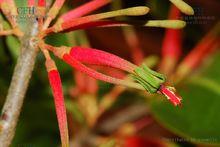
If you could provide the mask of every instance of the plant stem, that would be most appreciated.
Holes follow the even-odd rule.
[[[26,29],[25,35],[21,38],[21,46],[20,55],[17,62],[13,75],[11,83],[9,88],[7,97],[3,107],[2,112],[0,119],[0,139],[1,147],[6,147],[10,146],[11,143],[15,133],[16,127],[21,110],[29,82],[29,81],[31,77],[34,66],[37,53],[37,51],[34,38],[37,32],[37,27],[36,23],[31,23]]]

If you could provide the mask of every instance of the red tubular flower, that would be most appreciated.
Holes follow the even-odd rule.
[[[98,72],[97,71],[86,66],[81,63],[76,59],[70,55],[66,53],[67,54],[64,54],[62,58],[63,60],[74,68],[82,72],[87,74],[92,77],[106,82],[122,85],[129,87],[137,88],[138,89],[142,89],[139,84],[132,82],[126,81],[109,76],[106,75]]]
[[[66,13],[60,17],[59,16],[58,22],[68,21],[68,20],[80,17],[85,15],[105,5],[111,2],[113,0],[93,0],[89,2],[88,2],[85,4]]]
[[[111,83],[139,89],[144,90],[145,88],[148,92],[153,93],[155,93],[159,91],[161,86],[165,81],[165,79],[163,75],[151,70],[147,66],[139,67],[121,58],[106,52],[88,48],[76,47],[71,48],[71,49],[63,47],[64,48],[55,48],[48,45],[44,46],[55,53],[54,54],[63,60],[74,68],[84,73],[85,73],[94,78]],[[89,64],[92,64],[108,66],[125,71],[131,73],[133,77],[136,82],[124,80],[112,77],[101,73],[84,65],[81,62]],[[181,103],[179,102],[175,102],[175,97],[174,93],[167,93],[167,91],[163,92],[163,87],[161,93],[165,95],[175,106],[179,104]],[[177,100],[180,97],[176,97]]]
[[[163,75],[156,72],[150,69],[146,66],[139,67],[129,62],[114,55],[101,51],[92,49],[88,49],[77,47],[71,49],[67,47],[53,47],[40,42],[39,46],[42,46],[52,51],[54,54],[74,68],[89,75],[90,76],[97,79],[112,83],[126,86],[143,90],[145,89],[151,93],[155,93],[159,91],[161,85],[165,82],[165,78]],[[42,32],[39,34],[40,38],[43,38],[50,33],[57,32],[67,31],[82,28],[87,28],[93,26],[107,27],[110,26],[118,26],[122,25],[129,26],[130,24],[126,22],[117,22],[106,20],[110,18],[122,16],[138,16],[147,14],[149,11],[148,7],[141,6],[129,8],[108,12],[81,17],[80,17],[108,3],[110,0],[95,0],[80,7],[73,11],[68,12],[62,16],[58,20],[52,27],[48,28],[51,22],[55,17],[63,4],[64,0],[56,0],[52,7],[49,11],[48,16],[43,26]],[[130,81],[124,80],[106,75],[94,70],[83,64],[83,63],[101,65],[108,66],[125,71],[129,73],[133,76],[134,81]],[[187,24],[183,21],[179,20],[149,20],[145,23],[140,26],[157,27],[161,27],[177,29],[182,28]],[[179,6],[179,3],[175,3],[176,1],[174,3]],[[184,6],[189,6],[184,3]]]
[[[132,72],[136,67],[135,65],[115,55],[99,50],[90,48],[80,47],[73,47],[72,49],[71,47],[70,54],[71,56],[84,63],[90,64],[103,65],[112,67],[127,71],[128,72]],[[116,63],[118,64],[115,64]]]
[[[109,76],[108,76],[86,66],[79,61],[70,54],[70,49],[65,47],[63,48],[57,48],[47,45],[44,46],[44,47],[52,51],[53,51],[53,53],[61,59],[63,60],[74,68],[78,70],[87,74],[92,77],[106,82],[122,85],[129,87],[131,87],[144,90],[143,89],[139,84],[131,81],[127,81],[120,79]],[[105,62],[100,60],[99,61],[101,64],[101,61],[104,66]],[[125,70],[128,71],[134,67],[129,67],[130,68]],[[93,60],[96,62],[98,60]],[[124,66],[128,67],[128,65],[126,65]],[[129,63],[132,65],[134,64]],[[93,57],[91,56],[90,56],[91,58]],[[116,62],[114,63],[117,64]],[[98,57],[97,55],[96,57]],[[107,61],[106,63],[108,63]],[[117,65],[113,65],[115,66]],[[134,66],[135,68],[135,65]]]
[[[105,19],[121,16],[138,16],[147,14],[149,11],[149,7],[140,6],[136,7],[128,8],[114,11],[97,14],[82,17],[76,18],[75,14],[72,18],[71,14],[72,15],[76,13],[74,12],[75,13],[68,12],[62,16],[58,20],[52,27],[48,28],[49,25],[52,20],[55,16],[55,14],[56,14],[58,10],[57,8],[55,13],[50,13],[50,11],[53,12],[53,6],[50,10],[47,19],[44,24],[44,31],[41,33],[43,37],[53,32],[60,32],[73,30],[81,28],[87,28],[93,26],[99,26],[103,27],[114,26],[131,26],[129,25],[133,23],[121,22],[106,21]],[[149,20],[144,24],[140,23],[140,26],[157,27],[173,28],[176,29],[181,28],[185,26],[185,22],[180,20]],[[68,19],[67,15],[71,15],[70,16],[68,17],[72,19]],[[84,15],[80,13],[79,15]],[[81,10],[81,8],[78,9]]]
[[[50,28],[49,28],[46,30],[45,31],[46,34],[53,32],[58,32],[67,30],[72,28],[75,27],[85,24],[101,20],[101,19],[105,19],[120,16],[135,16],[144,15],[148,13],[149,12],[149,8],[148,7],[140,6],[139,7],[135,7],[124,9],[108,12],[97,14],[87,16],[74,19],[73,19],[66,21],[62,22],[58,22],[53,26]]]
[[[66,111],[65,106],[63,93],[62,89],[62,85],[59,73],[57,69],[56,68],[55,64],[51,59],[47,59],[46,61],[46,65],[48,73],[48,76],[51,88],[52,88],[52,93],[53,91],[55,105],[58,122],[60,133],[62,145],[62,147],[68,147],[69,145],[68,127],[67,122]]]
[[[172,29],[166,29],[166,30],[162,46],[162,59],[160,67],[160,70],[164,73],[168,75],[172,72],[181,54],[181,42],[182,44],[181,34],[182,30]],[[172,6],[170,10],[169,19],[178,19],[180,16],[181,15],[179,9],[178,9],[174,6]]]

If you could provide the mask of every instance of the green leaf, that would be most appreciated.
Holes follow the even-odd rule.
[[[152,111],[155,118],[165,127],[178,135],[187,139],[187,141],[195,142],[199,143],[218,144],[220,143],[220,82],[220,67],[219,69],[220,62],[219,58],[220,54],[217,54],[213,59],[212,64],[203,68],[202,72],[189,78],[185,82],[184,84],[179,85],[178,90],[183,98],[183,106],[180,108],[174,107],[166,101],[163,101],[164,98],[156,99],[158,98],[152,99],[151,106]]]

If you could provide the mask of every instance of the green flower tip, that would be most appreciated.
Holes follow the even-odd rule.
[[[133,77],[136,81],[144,87],[148,92],[153,93],[159,92],[160,93],[166,96],[169,101],[175,106],[181,105],[181,102],[182,98],[178,95],[175,92],[175,88],[166,86],[164,86],[164,84],[166,80],[165,76],[152,70],[145,65],[141,66],[143,67],[138,67],[134,70]]]
[[[133,77],[136,81],[142,85],[148,92],[152,93],[156,93],[160,88],[160,87],[166,80],[165,76],[152,70],[145,65],[141,66],[143,67],[138,67],[134,70]]]

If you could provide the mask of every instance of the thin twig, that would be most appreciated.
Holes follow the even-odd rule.
[[[25,34],[21,39],[21,52],[19,57],[15,68],[14,71],[12,79],[6,99],[5,103],[3,107],[2,112],[0,119],[0,147],[6,147],[10,146],[11,143],[15,133],[17,123],[21,110],[21,108],[23,104],[25,94],[31,77],[35,62],[35,59],[37,54],[37,50],[35,46],[35,40],[33,39],[37,32],[37,24],[32,22],[26,30]]]

